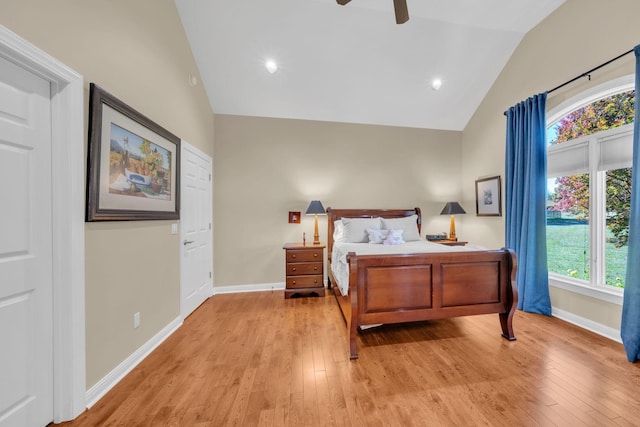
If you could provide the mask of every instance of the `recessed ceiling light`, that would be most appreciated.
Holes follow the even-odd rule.
[[[440,89],[442,85],[442,80],[438,78],[437,78],[432,81],[431,86],[434,91],[436,91]]]
[[[273,74],[278,70],[278,67],[275,61],[271,60],[267,60],[265,63],[265,67],[268,73]]]

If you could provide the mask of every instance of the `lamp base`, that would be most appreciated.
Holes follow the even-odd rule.
[[[314,234],[314,239],[313,243],[314,245],[318,245],[321,243],[319,239],[318,219],[318,215],[316,213],[315,217]]]
[[[451,215],[450,223],[450,227],[449,240],[457,240],[456,232],[455,228],[455,224],[454,215]]]

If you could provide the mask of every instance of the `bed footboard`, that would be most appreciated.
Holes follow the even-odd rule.
[[[349,332],[348,336],[350,359],[358,358],[356,341],[358,329],[363,325],[386,323],[395,323],[448,318],[463,316],[495,313],[499,314],[502,336],[510,341],[516,339],[513,331],[512,320],[517,304],[517,290],[515,280],[517,262],[515,253],[507,248],[493,251],[453,252],[399,255],[368,255],[358,256],[354,253],[349,253],[347,259],[349,266],[349,292],[350,314],[343,309]]]

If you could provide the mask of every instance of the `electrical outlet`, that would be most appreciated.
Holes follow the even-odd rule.
[[[136,312],[135,314],[134,312],[134,329],[139,327],[140,325],[140,312]]]
[[[177,234],[178,230],[178,225],[177,223],[173,223],[172,225],[171,223],[171,234]]]

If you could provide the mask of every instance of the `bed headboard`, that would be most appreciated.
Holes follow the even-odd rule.
[[[420,208],[417,207],[412,209],[334,209],[329,207],[326,209],[328,224],[327,246],[329,263],[331,260],[331,256],[333,244],[334,221],[344,218],[370,218],[374,217],[397,218],[407,217],[416,214],[418,215],[417,224],[419,233],[421,230],[421,213]]]

